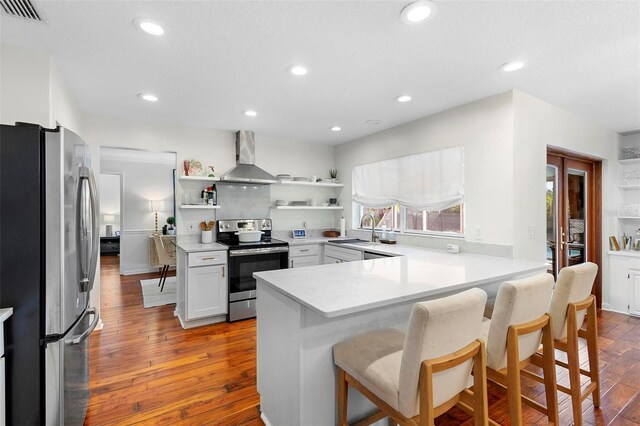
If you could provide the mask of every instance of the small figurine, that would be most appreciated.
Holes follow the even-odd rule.
[[[212,166],[207,166],[208,172],[207,176],[213,178],[215,177],[214,171],[214,167]]]

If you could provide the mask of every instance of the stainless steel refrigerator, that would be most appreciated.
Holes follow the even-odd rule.
[[[18,123],[14,126],[0,125],[0,307],[13,307],[15,313],[5,324],[6,374],[6,417],[8,425],[82,425],[86,416],[89,394],[88,338],[99,322],[98,314],[90,305],[89,295],[93,286],[99,249],[98,222],[98,199],[91,164],[89,148],[79,136],[64,128],[44,129],[36,125]]]

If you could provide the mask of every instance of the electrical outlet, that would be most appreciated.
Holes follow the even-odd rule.
[[[529,239],[536,239],[536,229],[535,225],[529,225],[528,227],[528,231]]]
[[[479,241],[483,239],[482,232],[482,228],[478,226],[475,229],[475,240],[477,240]]]
[[[184,231],[190,233],[191,233],[195,232],[196,228],[196,223],[193,221],[183,221],[184,227]]]

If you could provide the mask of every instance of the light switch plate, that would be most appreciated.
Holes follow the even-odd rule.
[[[456,254],[459,253],[459,245],[453,244],[447,244],[447,252],[452,254]]]

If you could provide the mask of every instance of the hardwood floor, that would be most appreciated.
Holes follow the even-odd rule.
[[[119,277],[117,257],[103,257],[101,269],[103,330],[92,333],[90,349],[91,399],[85,425],[169,424],[174,425],[262,425],[259,416],[259,400],[256,389],[256,322],[251,320],[230,324],[223,323],[184,331],[173,313],[174,305],[143,309],[139,280],[158,277],[159,273]],[[640,319],[604,311],[599,314],[600,363],[602,382],[602,408],[595,411],[590,398],[583,403],[585,425],[640,426]],[[489,383],[489,413],[492,419],[509,426],[506,394]],[[472,420],[467,415],[455,409],[435,421],[437,425],[472,425]],[[558,393],[561,425],[572,425],[571,405],[566,395]],[[543,388],[537,383],[523,379],[523,393],[544,402]],[[524,405],[525,424],[546,424],[545,417]],[[559,368],[557,377],[567,385],[567,371]]]
[[[105,329],[92,334],[90,346],[90,380],[91,398],[85,425],[181,424],[190,425],[219,424],[262,424],[259,420],[259,401],[256,389],[256,356],[255,319],[232,324],[226,323],[184,330],[173,313],[175,305],[144,309],[139,280],[159,277],[159,273],[120,277],[117,256],[101,257],[101,313]]]

